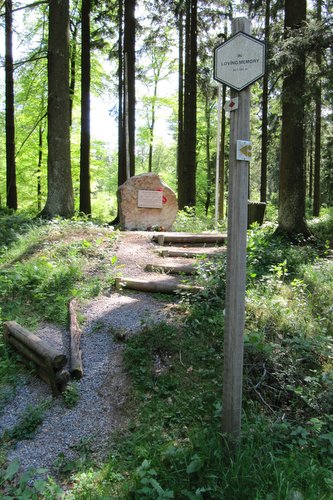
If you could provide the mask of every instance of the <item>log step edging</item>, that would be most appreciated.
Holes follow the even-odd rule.
[[[171,250],[167,249],[159,250],[158,253],[161,257],[172,257],[195,258],[200,257],[207,258],[211,258],[220,257],[220,256],[225,254],[226,252],[226,248],[222,249],[218,252],[207,252],[203,251],[195,250]]]
[[[115,285],[117,290],[121,290],[124,288],[126,288],[139,291],[160,293],[171,294],[181,291],[187,291],[195,293],[203,291],[203,287],[199,286],[186,285],[186,284],[173,283],[169,281],[158,281],[148,280],[126,277],[118,277],[115,281]]]
[[[197,270],[196,269],[193,265],[187,264],[174,265],[162,264],[147,264],[145,268],[146,271],[151,272],[163,272],[169,274],[182,274],[191,275],[196,274]]]
[[[172,234],[162,233],[153,235],[152,239],[160,245],[163,246],[170,243],[194,244],[214,244],[218,245],[221,244],[225,244],[227,238],[227,234]]]

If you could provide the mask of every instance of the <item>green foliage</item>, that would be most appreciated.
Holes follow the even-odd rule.
[[[43,422],[44,414],[46,410],[50,408],[51,404],[51,400],[47,400],[35,406],[29,405],[20,417],[18,422],[13,429],[5,433],[4,439],[7,439],[17,441],[33,438],[36,433],[38,428]]]
[[[20,470],[20,464],[18,460],[11,461],[5,470],[0,470],[0,483],[1,489],[4,495],[3,498],[7,500],[36,500],[40,498],[59,498],[62,491],[55,481],[49,478],[46,480],[35,478],[47,472],[47,470],[41,468],[31,469],[21,475]]]
[[[274,226],[261,228],[255,227],[249,232],[249,280],[247,296],[244,377],[244,405],[241,447],[232,454],[220,431],[223,365],[223,324],[225,260],[199,265],[199,281],[207,284],[206,296],[183,301],[180,311],[179,327],[167,325],[147,325],[141,334],[127,340],[125,360],[133,385],[131,403],[134,416],[128,435],[118,438],[105,480],[108,488],[99,485],[100,496],[110,490],[115,497],[134,498],[331,498],[333,485],[332,467],[333,334],[332,328],[333,278],[332,260],[327,259],[322,246],[289,243],[274,235]]]
[[[76,381],[72,381],[70,382],[69,382],[66,388],[63,392],[62,395],[64,403],[67,408],[74,408],[77,404],[79,400],[80,397],[78,384]]]
[[[203,231],[212,230],[216,229],[215,226],[215,220],[212,218],[208,218],[204,215],[197,212],[194,207],[187,207],[182,211],[178,211],[177,217],[175,222],[173,226],[174,230],[180,232],[186,232],[199,233]],[[218,230],[222,230],[225,229],[224,225],[218,223]]]
[[[0,259],[0,295],[3,306],[2,315],[4,320],[10,319],[22,322],[27,326],[35,325],[37,321],[48,320],[63,324],[67,324],[67,305],[72,296],[86,298],[97,295],[112,283],[116,261],[112,253],[112,246],[117,234],[106,227],[96,225],[90,221],[80,220],[64,221],[56,219],[47,223],[38,220],[34,223],[12,216],[5,218],[5,230],[2,237],[3,248],[8,250]],[[89,279],[86,279],[85,273],[89,273]]]

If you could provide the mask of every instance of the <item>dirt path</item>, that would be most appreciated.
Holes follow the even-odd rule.
[[[116,333],[121,331],[126,335],[131,335],[141,329],[143,322],[158,321],[169,318],[169,305],[150,294],[127,291],[120,293],[111,290],[108,295],[99,296],[80,309],[84,319],[81,342],[84,376],[77,384],[79,399],[75,408],[66,408],[62,396],[55,399],[50,398],[50,388],[36,377],[28,375],[0,416],[0,436],[5,429],[12,429],[17,423],[28,406],[37,406],[49,399],[51,405],[46,411],[42,423],[33,439],[22,439],[9,450],[8,457],[9,461],[19,459],[23,471],[32,468],[48,468],[53,474],[72,461],[82,459],[82,450],[88,446],[92,456],[97,462],[103,459],[109,450],[112,433],[127,424],[126,399],[128,391],[128,381],[125,374],[122,361],[123,344],[116,340]],[[156,245],[151,242],[152,233],[131,232],[121,234],[115,248],[117,257],[118,273],[141,278],[148,275],[144,269],[147,263],[158,263],[164,260],[155,251]],[[68,331],[49,324],[36,333],[68,354]],[[166,279],[159,273],[149,273],[150,279]],[[182,259],[168,259],[174,263]],[[170,276],[169,280],[180,280]]]

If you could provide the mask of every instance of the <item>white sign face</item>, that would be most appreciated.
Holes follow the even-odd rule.
[[[252,143],[249,141],[241,140],[237,140],[237,148],[236,159],[240,161],[250,161],[252,156]]]
[[[214,55],[214,79],[238,91],[242,90],[263,76],[265,72],[265,43],[245,33],[239,32],[221,45],[215,48]]]
[[[163,191],[142,190],[138,190],[138,207],[141,208],[162,208],[163,195]]]

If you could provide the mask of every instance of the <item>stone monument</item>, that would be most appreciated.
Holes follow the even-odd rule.
[[[120,223],[121,229],[126,230],[171,230],[172,226],[177,214],[178,208],[177,200],[174,191],[163,182],[157,174],[153,173],[144,173],[130,178],[118,188],[117,194],[118,198]]]

